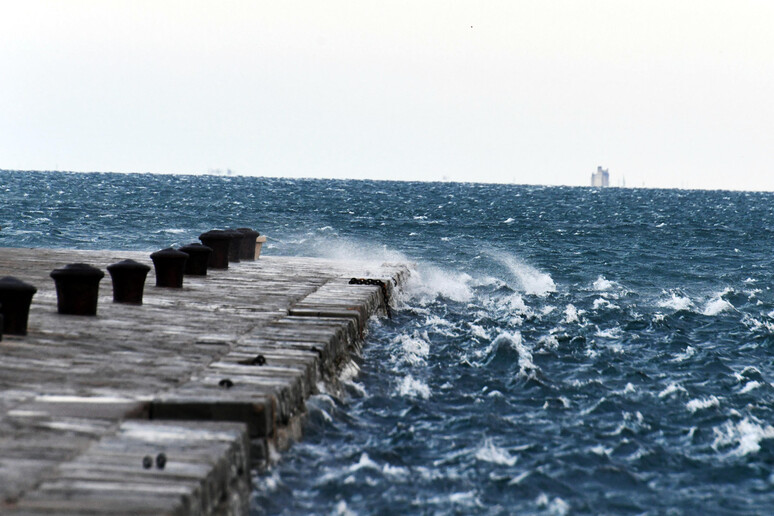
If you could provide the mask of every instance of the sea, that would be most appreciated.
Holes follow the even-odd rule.
[[[323,388],[308,401],[303,440],[276,455],[273,468],[253,474],[252,515],[537,514],[773,514],[774,506],[774,193],[535,186],[440,182],[404,182],[171,175],[0,171],[0,246],[144,250],[187,244],[211,228],[249,226],[268,236],[264,254],[410,263],[412,277],[395,303],[392,318],[372,318],[362,354],[343,378],[341,392],[329,393]]]

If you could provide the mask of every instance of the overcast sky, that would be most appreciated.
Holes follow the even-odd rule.
[[[229,168],[240,174],[274,176],[441,180],[586,185],[598,164],[610,169],[612,184],[632,186],[774,190],[774,2],[768,0],[452,1],[173,1],[0,0],[0,169],[196,173]]]

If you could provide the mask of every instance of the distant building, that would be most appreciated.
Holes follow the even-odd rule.
[[[604,169],[599,165],[596,172],[592,174],[591,179],[591,187],[609,187],[609,173],[607,169]]]

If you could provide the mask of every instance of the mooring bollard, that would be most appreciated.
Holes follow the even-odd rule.
[[[0,321],[0,328],[5,335],[27,335],[28,318],[32,297],[37,292],[37,288],[13,277],[5,277],[0,280],[0,314],[3,318]]]
[[[254,257],[256,260],[259,258],[261,251],[262,245],[267,241],[266,236],[259,236],[256,238],[255,249],[255,253]]]
[[[107,269],[111,277],[113,288],[113,299],[114,303],[121,303],[142,305],[144,286],[147,275],[150,270],[149,266],[130,259],[108,265]]]
[[[175,288],[182,288],[185,264],[188,258],[188,254],[171,248],[167,248],[153,253],[150,256],[154,264],[156,276],[156,286],[160,287]]]
[[[204,245],[212,249],[212,253],[210,255],[208,264],[209,268],[227,269],[229,261],[229,249],[231,237],[225,230],[211,230],[200,235],[199,238]]]
[[[258,232],[250,228],[239,228],[235,229],[242,234],[242,239],[240,251],[240,260],[255,260],[256,244],[256,240],[260,235]]]
[[[96,315],[100,279],[104,278],[104,272],[87,264],[77,263],[67,265],[63,268],[52,271],[50,275],[55,281],[57,296],[58,313],[73,315]]]
[[[189,255],[188,259],[185,264],[184,273],[186,275],[206,275],[210,256],[213,251],[211,248],[199,243],[192,243],[179,248],[179,251],[183,252]]]
[[[243,234],[239,231],[233,229],[229,229],[225,231],[230,237],[229,249],[228,254],[228,258],[229,262],[240,262],[241,247],[243,239]]]

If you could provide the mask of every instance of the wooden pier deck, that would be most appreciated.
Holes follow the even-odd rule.
[[[181,289],[155,287],[154,271],[149,272],[142,306],[113,303],[110,275],[101,281],[97,317],[58,315],[55,287],[48,273],[69,263],[87,263],[105,270],[107,265],[129,258],[151,265],[149,253],[0,248],[0,276],[13,276],[39,288],[32,301],[27,336],[4,335],[0,347],[0,514],[48,515],[87,514],[246,514],[248,506],[251,468],[266,460],[271,447],[283,447],[298,434],[306,399],[321,381],[335,386],[338,371],[358,353],[368,317],[383,310],[384,300],[380,286],[347,284],[351,277],[377,278],[398,287],[409,277],[405,265],[349,263],[315,259],[261,256],[259,260],[234,263],[226,270],[209,270],[207,276],[186,276]]]

